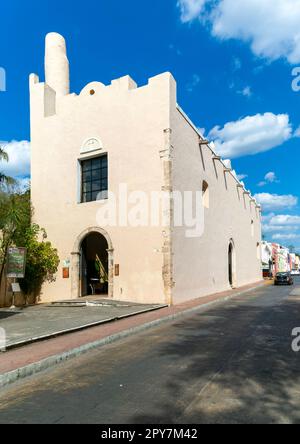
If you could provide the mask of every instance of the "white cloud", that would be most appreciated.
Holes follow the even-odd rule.
[[[226,168],[232,169],[232,164],[230,159],[225,159],[224,161],[223,159],[223,164],[224,164]]]
[[[272,61],[282,58],[286,59],[292,64],[300,63],[300,0],[244,0],[240,1],[234,0],[179,0],[178,5],[181,11],[181,20],[185,23],[200,18],[203,14],[206,4],[211,6],[211,11],[206,20],[211,27],[211,31],[214,36],[222,40],[237,39],[245,42],[249,44],[253,53],[257,56],[265,58]]]
[[[222,129],[218,125],[210,131],[209,135],[214,141],[217,152],[222,156],[231,158],[235,158],[267,151],[275,147],[279,146],[292,137],[292,127],[289,121],[289,116],[285,114],[276,115],[272,113],[264,113],[246,117],[237,121],[227,123]]]
[[[12,141],[10,142],[0,142],[0,144],[5,150],[8,154],[9,158],[9,163],[1,162],[0,169],[4,174],[17,178],[29,177],[30,173],[30,142],[26,141]]]
[[[241,87],[241,85],[237,86],[236,83],[237,82],[231,81],[229,84],[229,88],[230,90],[234,90],[236,94],[241,95],[245,97],[249,98],[253,96],[252,88],[250,86],[246,86],[241,89],[237,89]]]
[[[288,225],[284,226],[278,225],[272,225],[264,224],[262,227],[262,229],[264,233],[281,232],[289,232],[298,231],[300,227],[296,226],[292,226]]]
[[[300,227],[300,216],[286,215],[276,215],[272,214],[268,216],[266,216],[264,220],[268,222],[270,226],[276,226],[287,227],[287,226],[291,227],[293,226]]]
[[[278,180],[276,175],[275,172],[270,172],[266,174],[263,181],[258,184],[258,186],[262,187],[268,184],[269,183],[279,183],[279,180]]]
[[[183,55],[182,54],[181,50],[177,48],[174,44],[170,44],[169,47],[170,50],[174,52],[179,56]]]
[[[239,91],[237,93],[244,96],[244,97],[248,97],[249,98],[253,95],[252,90],[250,86],[248,86]]]
[[[268,182],[272,183],[278,180],[277,179],[275,172],[270,172],[265,175],[265,180]]]
[[[178,2],[177,3],[180,9],[181,13],[181,20],[184,24],[185,23],[189,22],[199,17],[202,12],[206,2],[206,0],[178,0]]]
[[[275,213],[270,213],[268,214],[263,214],[262,217],[262,222],[267,223],[269,223],[271,220],[275,215]]]
[[[257,201],[257,202],[261,204],[264,211],[274,211],[289,208],[295,207],[298,203],[298,198],[292,195],[281,195],[265,193],[259,193],[254,196],[254,197]]]
[[[200,76],[198,74],[194,74],[191,81],[187,84],[187,91],[189,92],[193,92],[193,90],[197,87],[201,80]]]
[[[264,234],[271,237],[272,241],[278,241],[283,244],[286,241],[296,239],[300,239],[300,216],[284,214],[278,215],[273,214],[275,213],[265,214],[262,218],[263,222],[262,230]]]
[[[244,174],[238,174],[237,177],[238,181],[239,179],[240,181],[245,179],[248,178],[248,175]]]
[[[206,129],[204,128],[198,128],[198,130],[203,138],[204,138],[206,131]]]
[[[274,234],[272,237],[273,240],[291,240],[300,238],[300,234],[283,234],[277,233],[279,234]]]
[[[296,130],[294,134],[294,137],[300,138],[300,125]]]
[[[237,57],[234,57],[233,60],[233,70],[236,71],[240,70],[242,68],[242,64],[241,60]]]
[[[252,51],[255,55],[269,59],[274,60],[284,57],[292,64],[300,62],[300,30],[299,26],[300,18],[300,0],[243,0],[241,6],[241,2],[234,0],[220,0],[214,10],[211,18],[212,22],[212,31],[213,35],[225,40],[235,38],[250,43]]]

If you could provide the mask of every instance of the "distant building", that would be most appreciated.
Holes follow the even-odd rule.
[[[275,266],[274,272],[277,273],[288,272],[291,270],[290,266],[290,262],[289,249],[280,245],[280,244],[273,243],[273,259]]]
[[[52,32],[46,38],[45,84],[34,73],[30,78],[32,165],[32,202],[35,209],[35,221],[47,230],[49,239],[58,250],[61,262],[56,281],[43,287],[41,298],[43,302],[74,299],[93,293],[100,293],[117,300],[129,300],[144,303],[161,303],[174,304],[256,282],[261,279],[261,209],[233,172],[229,163],[224,163],[177,104],[177,85],[171,74],[165,73],[149,79],[149,83],[139,88],[129,76],[115,80],[109,85],[93,82],[85,86],[79,95],[69,93],[69,66],[64,38]],[[99,221],[99,209],[108,204],[123,207],[126,202],[120,194],[123,183],[131,194],[132,205],[141,193],[148,198],[154,192],[163,192],[167,200],[163,223],[155,219],[136,226],[128,224],[128,218],[116,218],[115,224],[102,225]],[[200,195],[202,207],[200,233],[187,235],[187,228],[174,219],[177,197],[189,192]],[[144,221],[145,213],[141,212],[140,219]]]
[[[299,255],[296,255],[295,262],[295,270],[299,271],[300,269],[300,259]]]
[[[263,241],[261,245],[262,253],[262,263],[263,273],[264,277],[272,276],[274,277],[277,273],[284,272],[289,272],[293,270],[300,270],[300,258],[295,254],[289,252],[289,249],[276,243],[272,243]]]
[[[264,241],[261,244],[262,265],[263,275],[265,277],[272,277],[274,274],[275,269],[274,256],[273,251],[274,253],[274,248],[272,244],[268,242]]]
[[[279,272],[287,272],[291,271],[290,259],[289,254],[289,249],[285,247],[280,246],[279,251]]]
[[[291,271],[296,269],[296,254],[292,253],[289,253],[289,266]]]

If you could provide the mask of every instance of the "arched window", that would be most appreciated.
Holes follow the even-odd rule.
[[[209,184],[205,181],[204,180],[202,184],[202,188],[203,204],[204,208],[206,208],[208,209],[210,205]]]

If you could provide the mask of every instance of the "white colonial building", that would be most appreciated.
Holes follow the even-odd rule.
[[[172,304],[256,282],[261,279],[261,208],[236,177],[229,164],[222,161],[177,104],[176,82],[169,72],[149,79],[147,84],[140,87],[128,76],[115,80],[109,85],[98,82],[89,83],[78,96],[69,92],[69,66],[64,38],[54,32],[46,37],[45,83],[41,83],[37,75],[30,76],[32,165],[32,198],[36,222],[46,229],[49,239],[58,250],[61,262],[55,282],[44,286],[41,300],[46,302],[80,297],[93,293],[106,294],[111,298],[147,303],[165,303]],[[153,197],[162,193],[162,218],[157,217]],[[106,224],[104,208],[109,206],[118,210],[115,214],[111,212]],[[201,210],[197,214],[193,210],[197,209],[201,195]]]

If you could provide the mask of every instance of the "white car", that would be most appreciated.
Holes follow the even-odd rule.
[[[291,273],[291,275],[296,276],[300,276],[300,270],[292,270]]]

